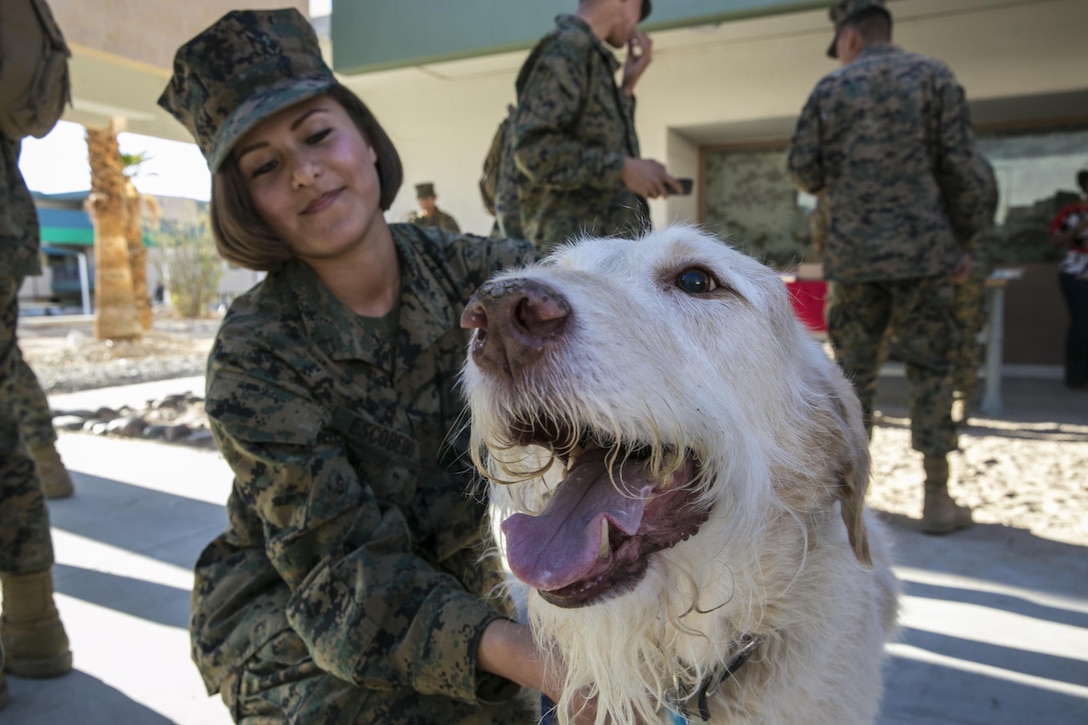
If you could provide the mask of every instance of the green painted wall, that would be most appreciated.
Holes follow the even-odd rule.
[[[578,0],[339,0],[332,5],[331,30],[335,71],[344,74],[355,74],[512,51],[529,47],[550,28],[556,15],[575,11]],[[821,8],[831,4],[829,0],[655,0],[652,14],[643,26],[646,30],[661,30]]]

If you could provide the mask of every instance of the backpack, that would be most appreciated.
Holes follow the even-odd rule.
[[[513,105],[508,105],[507,114],[496,130],[483,165],[483,173],[480,179],[479,186],[485,208],[496,218],[496,224],[493,232],[501,238],[525,238],[522,230],[520,216],[520,206],[518,200],[518,173],[513,160],[513,123],[517,108]]]
[[[45,0],[4,0],[0,5],[0,132],[13,141],[27,136],[44,137],[55,125],[71,100],[68,58],[72,56]]]
[[[484,205],[490,215],[496,216],[496,200],[500,179],[504,148],[508,131],[517,108],[512,104],[507,107],[507,114],[496,129],[482,167],[482,175],[479,181],[479,188]]]

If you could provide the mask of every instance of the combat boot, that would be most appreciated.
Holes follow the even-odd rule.
[[[54,443],[50,442],[31,448],[30,452],[35,461],[43,492],[48,499],[56,499],[70,497],[74,492],[73,482],[56,449]]]
[[[926,455],[924,462],[926,475],[924,500],[921,529],[925,534],[947,534],[973,525],[972,512],[969,507],[956,503],[948,492],[949,468],[946,455]]]
[[[921,527],[923,532],[929,534],[945,534],[969,527],[973,525],[972,511],[970,507],[956,503],[946,490],[938,492],[926,492],[925,497]]]
[[[54,603],[52,581],[52,569],[40,573],[21,575],[0,573],[0,583],[3,595],[3,612],[0,618],[0,638],[5,654],[4,670],[14,675],[33,678],[59,677],[72,669],[72,657],[68,639]]]
[[[8,702],[8,692],[3,673],[4,661],[4,652],[2,642],[0,642],[0,709],[4,708]]]

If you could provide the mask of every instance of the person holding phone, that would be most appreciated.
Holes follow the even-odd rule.
[[[522,232],[541,252],[576,235],[637,234],[650,228],[647,200],[682,191],[680,184],[659,161],[641,158],[634,120],[636,84],[652,61],[652,39],[635,27],[651,13],[651,0],[580,0],[575,14],[557,16],[554,28],[537,43],[519,72],[516,84],[518,103],[513,123],[512,158],[503,161],[514,166],[506,178],[514,178]],[[614,79],[620,64],[608,47],[627,50],[620,84]]]

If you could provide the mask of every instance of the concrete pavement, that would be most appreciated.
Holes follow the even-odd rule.
[[[38,681],[7,677],[12,701],[0,715],[0,725],[84,724],[95,725],[225,724],[231,722],[218,698],[207,698],[189,657],[187,625],[192,565],[203,546],[225,527],[223,507],[232,478],[217,453],[158,443],[62,434],[59,448],[76,481],[76,497],[50,503],[57,566],[55,572],[58,606],[72,642],[76,670],[64,678]],[[895,538],[899,573],[905,587],[901,640],[888,647],[885,702],[879,725],[1022,725],[1088,724],[1088,557],[1085,549],[1036,537],[1026,531],[985,524],[950,537],[924,537],[908,521],[891,517],[888,522]],[[55,409],[136,403],[171,393],[203,390],[201,379],[193,378],[51,397]],[[1006,402],[1014,414],[1047,415],[1039,390],[1056,386],[1007,385]],[[1058,417],[1088,415],[1088,411],[1076,407],[1054,411]],[[1058,385],[1053,404],[1067,402]]]

